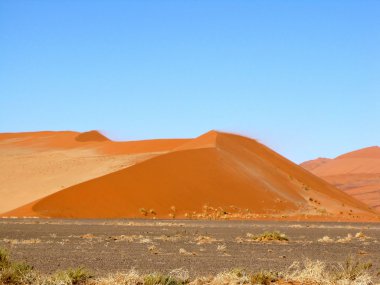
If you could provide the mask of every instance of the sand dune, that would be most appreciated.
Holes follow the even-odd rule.
[[[93,218],[139,217],[157,217],[161,218],[176,217],[194,217],[208,209],[217,209],[222,215],[237,214],[247,217],[255,217],[255,215],[269,215],[276,217],[291,215],[307,219],[306,215],[334,219],[358,219],[358,217],[368,219],[377,218],[365,205],[320,179],[254,140],[236,135],[212,131],[192,140],[171,141],[163,144],[172,150],[123,169],[67,188],[5,214],[13,216],[68,217]]]
[[[163,140],[151,141],[129,142],[113,142],[98,132],[94,131],[82,133],[66,131],[68,132],[50,132],[14,133],[0,134],[0,196],[5,198],[0,199],[0,213],[8,211],[49,195],[68,187],[127,167],[170,150],[185,140]]]
[[[300,165],[310,171],[341,189],[347,193],[380,211],[380,147],[375,146],[362,149],[341,155],[334,159],[319,159],[308,161]]]

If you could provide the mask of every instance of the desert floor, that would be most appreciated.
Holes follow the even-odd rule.
[[[373,273],[380,272],[380,224],[344,223],[229,221],[140,220],[69,220],[47,219],[0,219],[0,247],[9,249],[13,259],[26,261],[38,270],[48,273],[71,267],[84,266],[97,275],[103,275],[110,272],[125,271],[134,268],[143,273],[154,272],[165,273],[176,268],[186,268],[192,276],[207,275],[238,267],[253,270],[266,269],[280,271],[289,266],[295,261],[301,261],[306,258],[317,259],[329,264],[339,261],[343,261],[350,255],[358,257],[362,261],[373,263]],[[287,235],[289,242],[254,242],[249,234],[258,234],[266,231],[279,231]]]

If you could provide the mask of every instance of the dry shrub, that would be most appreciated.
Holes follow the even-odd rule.
[[[278,281],[278,274],[268,271],[261,271],[251,275],[250,278],[251,284],[268,285],[272,284],[274,282]]]
[[[246,271],[242,269],[237,268],[229,271],[226,271],[218,274],[207,283],[202,283],[200,284],[221,285],[232,285],[249,284],[250,280],[249,276]]]
[[[195,241],[197,245],[210,244],[215,243],[213,242],[217,242],[220,241],[212,237],[206,236],[198,236],[193,240]]]
[[[302,284],[325,285],[372,285],[372,279],[368,272],[371,266],[371,263],[363,263],[350,257],[343,263],[341,263],[329,269],[324,262],[318,261],[312,261],[308,259],[303,262],[303,264],[296,262],[289,268],[285,275],[285,279],[288,281],[292,281],[301,282]]]
[[[130,285],[143,284],[143,278],[136,270],[132,269],[126,273],[121,273],[111,274],[107,277],[98,279],[95,283],[98,285]]]
[[[288,237],[283,233],[277,232],[279,231],[276,231],[272,232],[265,232],[257,235],[253,235],[251,236],[254,241],[264,242],[269,241],[279,241],[283,242],[285,241],[289,241]]]

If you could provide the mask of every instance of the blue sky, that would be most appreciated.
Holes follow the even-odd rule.
[[[211,129],[241,133],[258,139],[295,162],[299,162],[319,156],[333,157],[342,153],[366,146],[380,145],[380,1],[323,0],[319,1],[242,1],[237,0],[167,1],[103,1],[89,0],[33,1],[1,0],[0,5],[0,132],[11,132],[45,130],[82,130],[99,129],[113,139],[122,140],[174,137],[195,137]]]

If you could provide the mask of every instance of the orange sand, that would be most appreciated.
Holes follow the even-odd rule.
[[[380,147],[375,146],[362,149],[345,154],[333,159],[317,159],[300,164],[306,169],[310,171],[351,195],[361,201],[380,211]]]
[[[41,150],[49,150],[54,149],[58,150],[80,148],[95,149],[104,154],[128,154],[137,153],[160,152],[169,151],[189,141],[188,139],[166,139],[148,140],[121,142],[115,142],[110,140],[106,137],[96,131],[93,131],[81,133],[69,131],[61,131],[57,132],[51,131],[47,131],[43,132],[8,133],[0,134],[0,145],[10,145],[13,147],[22,147],[33,148]]]
[[[12,133],[0,134],[0,197],[7,197],[0,200],[0,213],[11,210],[66,188],[91,179],[108,174],[135,164],[168,151],[186,140],[163,140],[132,142],[113,142],[96,131],[82,133],[65,131],[61,132]]]
[[[256,214],[277,217],[284,215],[296,216],[306,220],[310,216],[334,220],[354,219],[368,220],[375,219],[379,217],[365,205],[254,140],[240,136],[212,131],[192,140],[160,140],[120,143],[126,152],[155,151],[166,151],[166,152],[123,169],[67,188],[12,211],[8,212],[6,216],[23,216],[89,218],[144,217],[167,218],[171,216],[182,218],[202,211],[206,205],[226,213],[243,210],[251,217]],[[106,141],[96,147],[106,153],[110,142]]]

